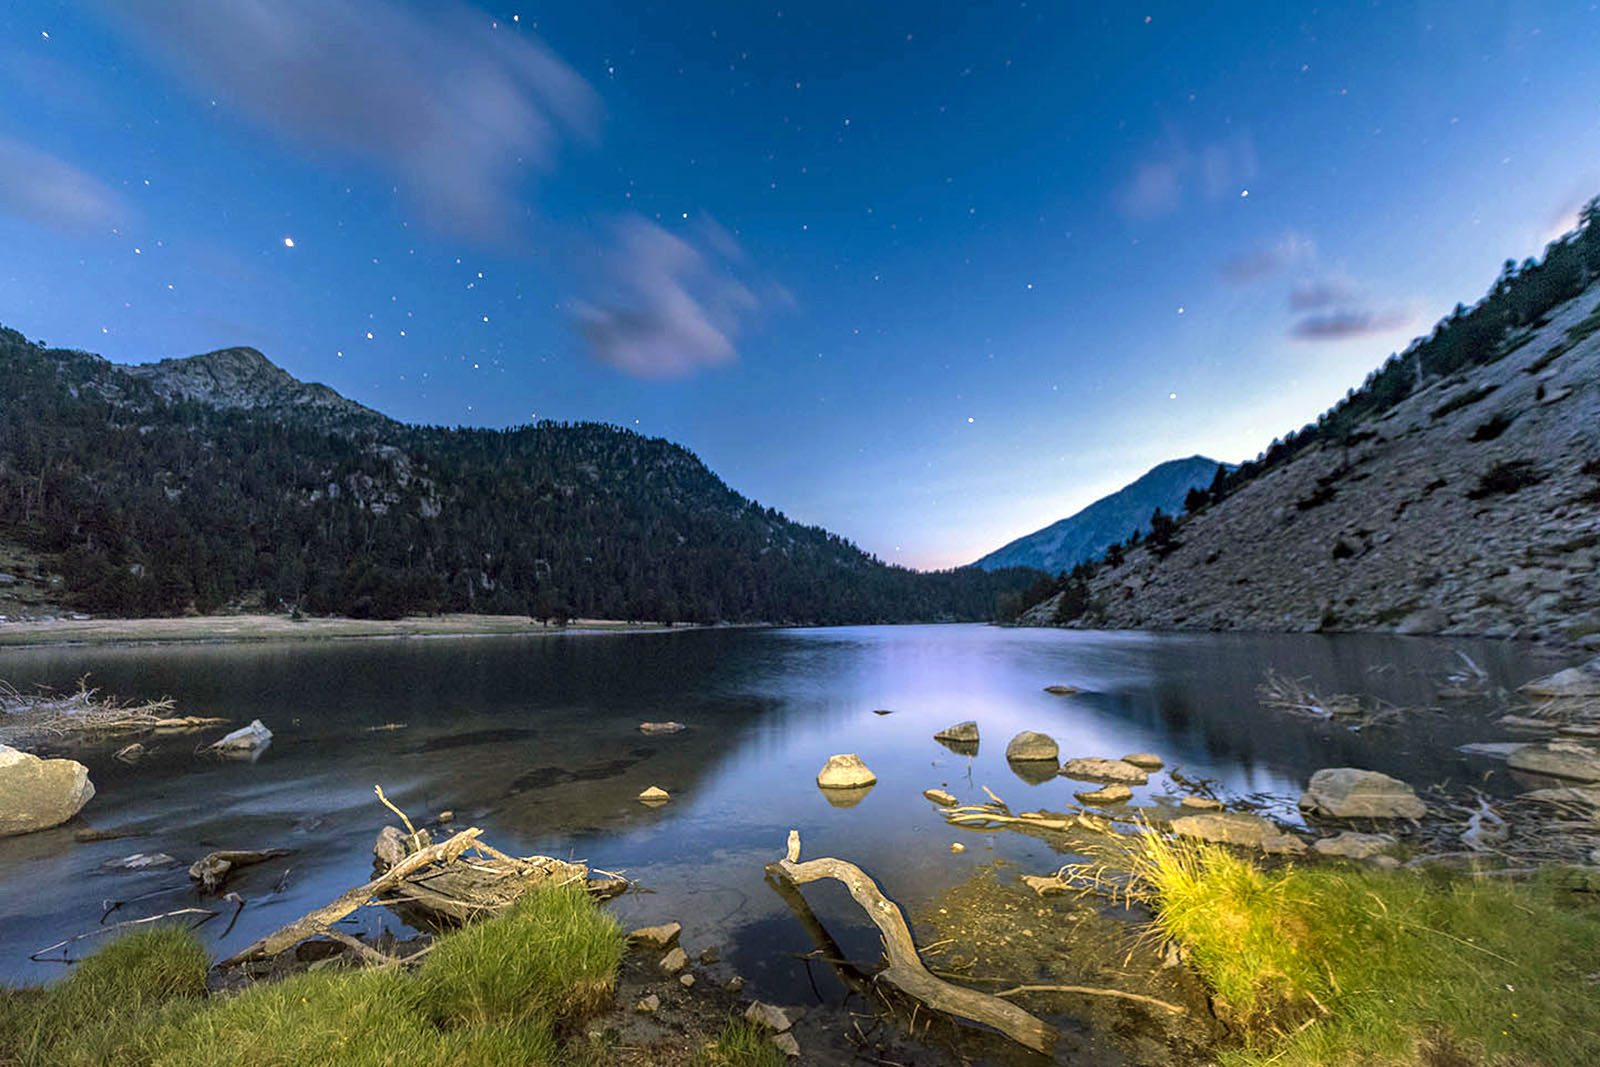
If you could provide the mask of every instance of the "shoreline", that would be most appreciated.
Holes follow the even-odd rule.
[[[55,619],[48,621],[17,621],[0,624],[0,648],[167,644],[192,644],[414,638],[446,638],[488,636],[540,636],[589,633],[661,633],[696,627],[627,622],[620,620],[578,619],[561,626],[543,624],[519,615],[450,614],[385,620],[339,617],[292,619],[288,616],[247,614],[162,618]]]

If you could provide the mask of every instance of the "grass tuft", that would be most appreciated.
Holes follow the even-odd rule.
[[[781,1067],[787,1062],[785,1054],[773,1044],[766,1030],[742,1018],[734,1018],[727,1023],[715,1040],[698,1050],[690,1067]]]
[[[621,929],[613,918],[597,909],[580,885],[568,885],[530,894],[494,921],[472,925],[440,941],[423,965],[419,977],[430,1014],[443,1026],[471,1026],[519,1022],[535,1016],[552,1016],[560,1023],[579,1020],[609,1004],[623,948]]]
[[[1228,1067],[1384,1064],[1405,1067],[1515,1063],[1562,1067],[1600,1062],[1600,901],[1559,869],[1525,885],[1476,881],[1456,876],[1374,871],[1345,866],[1289,867],[1269,872],[1224,848],[1146,835],[1133,848],[1134,873],[1154,904],[1156,930],[1184,946],[1195,969],[1213,990],[1220,1010],[1245,1036],[1244,1046],[1226,1050],[1221,1059]]]

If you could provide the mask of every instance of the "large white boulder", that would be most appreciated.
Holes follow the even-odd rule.
[[[44,759],[0,744],[0,836],[11,836],[50,828],[61,824],[75,816],[96,793],[85,765],[69,759]]]

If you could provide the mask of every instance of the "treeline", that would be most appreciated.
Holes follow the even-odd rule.
[[[1483,298],[1470,308],[1460,304],[1426,336],[1417,338],[1404,352],[1395,354],[1315,421],[1276,440],[1256,458],[1233,468],[1220,464],[1209,487],[1190,489],[1185,500],[1185,514],[1192,514],[1223,499],[1319,442],[1347,448],[1377,435],[1365,425],[1433,381],[1475,367],[1492,364],[1514,352],[1546,324],[1548,312],[1583,292],[1600,274],[1600,196],[1581,209],[1578,227],[1546,247],[1544,259],[1506,260],[1500,274]],[[1120,567],[1128,551],[1142,542],[1137,529],[1124,542],[1110,546],[1099,559],[1078,564],[1072,571],[1039,578],[1032,585],[1002,598],[999,617],[1008,621],[1059,593],[1063,595],[1052,620],[1060,624],[1096,615],[1088,583],[1103,569]],[[1156,510],[1144,543],[1162,557],[1177,548],[1181,522]],[[1588,328],[1587,324],[1560,341],[1529,370],[1537,373],[1577,342]],[[1433,413],[1436,418],[1481,397],[1468,392],[1442,404]],[[1314,507],[1333,495],[1326,483],[1296,506]]]
[[[675,444],[604,425],[547,423],[502,431],[408,426],[376,418],[296,417],[292,409],[231,410],[159,396],[150,382],[85,353],[44,349],[11,330],[0,332],[0,534],[52,557],[71,606],[95,613],[135,616],[205,613],[238,606],[382,617],[452,611],[691,622],[754,621],[821,624],[990,619],[999,595],[1028,585],[1038,572],[960,570],[921,573],[885,564],[824,529],[800,525],[731,491],[693,455]]]

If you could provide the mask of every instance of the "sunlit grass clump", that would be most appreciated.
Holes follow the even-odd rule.
[[[781,1067],[788,1061],[785,1055],[772,1041],[769,1031],[742,1018],[734,1018],[727,1023],[714,1041],[701,1048],[693,1058],[693,1067]]]
[[[568,1062],[560,1039],[585,1017],[609,1005],[624,941],[615,920],[597,910],[579,885],[532,893],[504,915],[442,938],[414,975],[395,969],[328,968],[253,987],[239,994],[205,997],[207,955],[192,935],[171,929],[149,931],[120,940],[79,966],[66,981],[46,991],[23,990],[0,993],[0,1065],[116,1065],[131,1067],[210,1067],[233,1063],[262,1067],[392,1067],[405,1064],[458,1067],[501,1063],[546,1067]]]
[[[1557,871],[1526,884],[1339,866],[1289,867],[1269,872],[1224,848],[1146,834],[1133,849],[1134,874],[1148,890],[1160,933],[1184,946],[1192,965],[1213,990],[1220,1012],[1245,1034],[1244,1044],[1222,1055],[1229,1065],[1424,1065],[1525,1064],[1558,1067],[1600,1064],[1600,900]]]

